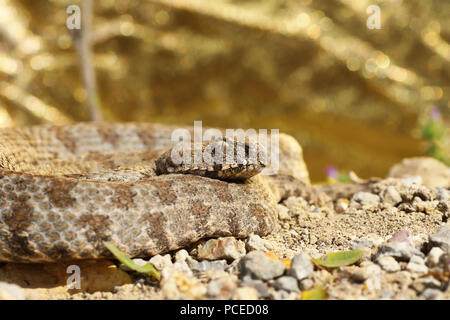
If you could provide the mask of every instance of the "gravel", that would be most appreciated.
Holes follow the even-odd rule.
[[[293,277],[288,276],[284,276],[279,278],[274,282],[275,289],[276,288],[280,290],[284,290],[290,292],[298,292],[299,290],[297,279]]]
[[[255,279],[269,280],[280,276],[284,273],[285,269],[285,265],[281,262],[270,258],[267,255],[260,251],[252,251],[243,258],[240,263],[241,277],[248,275]]]
[[[298,280],[301,280],[306,278],[312,274],[314,269],[313,265],[311,262],[309,257],[305,253],[301,252],[294,256],[292,260],[290,268],[287,272],[288,275],[294,277]]]
[[[449,251],[450,249],[450,224],[447,224],[439,229],[437,232],[429,236],[429,240],[433,246],[437,246],[441,248],[441,249],[445,251]]]

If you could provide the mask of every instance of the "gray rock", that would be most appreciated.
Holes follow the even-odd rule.
[[[435,233],[429,236],[429,239],[432,245],[440,247],[443,251],[449,251],[450,249],[450,224],[447,224],[442,227]]]
[[[381,291],[380,298],[381,299],[389,299],[395,296],[395,292],[391,290],[386,290],[382,292]]]
[[[413,256],[417,256],[424,257],[424,254],[420,251],[411,246],[405,242],[393,242],[389,243],[382,244],[378,249],[378,255],[386,255],[394,257],[397,261],[409,261]]]
[[[164,269],[166,267],[172,265],[171,255],[167,254],[163,256],[162,256],[158,254],[158,255],[153,256],[149,261],[154,267],[160,271]]]
[[[314,286],[314,281],[312,279],[306,278],[300,281],[300,283],[299,288],[300,286],[300,290],[304,291],[307,290],[311,290]]]
[[[281,276],[285,270],[285,266],[282,262],[271,259],[265,254],[260,251],[252,251],[245,256],[240,262],[241,277],[248,275],[255,279],[269,280]]]
[[[208,284],[207,290],[207,294],[209,297],[213,297],[219,299],[229,299],[232,295],[234,291],[236,288],[236,283],[229,277],[224,277],[226,278],[222,278],[210,281]]]
[[[313,265],[310,260],[308,256],[305,253],[301,252],[295,256],[292,260],[290,268],[287,272],[288,275],[294,277],[298,280],[301,280],[306,278],[312,274],[314,269]]]
[[[446,188],[442,187],[438,187],[437,189],[436,187],[436,199],[440,201],[446,201],[450,199],[450,193]]]
[[[206,272],[212,270],[225,270],[228,266],[227,262],[226,260],[222,260],[210,261],[207,260],[199,262],[191,267],[192,271],[199,272]]]
[[[380,197],[377,195],[367,192],[359,192],[355,194],[354,194],[352,198],[351,197],[351,202],[355,202],[358,203],[362,206],[377,206],[380,201]]]
[[[265,283],[261,280],[255,280],[248,276],[246,276],[244,280],[243,280],[241,284],[246,287],[251,287],[257,290],[258,292],[259,298],[267,298],[271,295],[270,294],[267,284]]]
[[[437,289],[427,288],[422,292],[420,296],[428,300],[438,299],[442,294],[442,292],[441,291]]]
[[[381,268],[387,272],[396,272],[401,270],[400,264],[391,256],[388,256],[385,255],[378,257],[376,261]]]
[[[293,277],[289,276],[284,276],[275,280],[274,287],[280,290],[284,290],[290,292],[298,292],[299,290],[297,279]]]
[[[402,198],[400,194],[396,189],[394,186],[388,186],[384,191],[382,195],[382,197],[386,203],[390,204],[393,206],[395,206],[401,202],[402,202]]]
[[[426,260],[426,264],[430,267],[434,267],[438,265],[441,257],[445,252],[440,248],[438,247],[433,247],[428,254]]]
[[[278,291],[274,291],[272,294],[272,298],[275,300],[286,300],[291,298],[291,296],[289,292],[284,290],[280,290]]]

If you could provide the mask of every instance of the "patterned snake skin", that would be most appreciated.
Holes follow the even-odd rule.
[[[282,188],[273,183],[276,176],[267,179],[255,171],[240,181],[227,181],[199,175],[163,172],[158,175],[155,162],[172,146],[171,134],[175,127],[152,124],[134,124],[83,123],[66,126],[41,126],[0,129],[0,261],[29,262],[51,262],[65,260],[111,257],[102,241],[110,241],[131,257],[148,256],[184,247],[206,237],[228,236],[245,237],[252,233],[263,235],[273,230],[277,215],[276,204],[283,196]],[[306,181],[309,177],[299,176],[303,165],[301,148],[292,137],[280,134],[280,171],[297,182]]]

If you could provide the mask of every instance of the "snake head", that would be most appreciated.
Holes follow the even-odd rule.
[[[242,141],[237,139],[233,139],[222,137],[208,142],[198,143],[179,143],[162,154],[156,161],[156,174],[160,175],[176,173],[181,174],[192,174],[205,177],[229,181],[240,181],[245,180],[261,172],[265,167],[266,152],[262,145],[253,140]]]

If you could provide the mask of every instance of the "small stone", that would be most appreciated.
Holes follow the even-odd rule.
[[[185,262],[177,262],[172,265],[165,267],[162,271],[160,284],[161,290],[166,299],[176,300],[183,299],[202,299],[206,294],[207,290],[206,286],[193,276],[191,271]]]
[[[446,188],[442,187],[438,187],[437,189],[436,187],[436,200],[444,202],[450,199],[450,193]]]
[[[442,294],[442,292],[441,291],[437,289],[427,288],[422,292],[420,296],[426,299],[427,300],[431,300],[438,299]]]
[[[354,194],[352,198],[351,197],[351,202],[355,202],[360,204],[362,206],[376,206],[378,205],[380,201],[380,197],[377,195],[367,192],[359,192],[355,194]]]
[[[305,253],[301,252],[294,256],[292,260],[290,268],[287,273],[290,276],[294,276],[297,280],[301,280],[306,278],[312,274],[314,269],[313,265],[310,260],[308,256]]]
[[[430,267],[434,267],[438,265],[441,257],[445,252],[440,248],[438,247],[433,247],[428,254],[426,260],[426,264]]]
[[[343,213],[348,209],[349,205],[349,200],[344,198],[340,198],[336,201],[335,208],[336,213],[342,214]]]
[[[389,238],[387,242],[393,243],[398,242],[404,242],[408,244],[408,245],[412,247],[413,246],[410,240],[410,235],[409,231],[405,230],[402,230],[397,232],[390,238]]]
[[[161,271],[166,267],[172,265],[171,255],[167,254],[163,256],[162,256],[158,254],[158,255],[153,256],[149,261],[157,270]]]
[[[279,204],[277,206],[278,212],[278,216],[280,220],[288,220],[290,217],[289,213],[289,209],[286,206]]]
[[[388,186],[384,191],[382,195],[382,197],[386,203],[390,204],[393,206],[395,206],[401,202],[402,202],[402,198],[400,194],[396,189],[396,188],[392,186]]]
[[[426,288],[439,289],[440,289],[441,285],[441,283],[436,279],[431,276],[417,279],[414,283],[410,284],[412,288],[419,293],[424,291]]]
[[[260,251],[252,251],[243,258],[240,263],[241,276],[244,277],[248,275],[255,279],[269,280],[277,277],[282,275],[285,270],[285,266],[282,262],[272,259],[270,259],[267,255]]]
[[[380,274],[381,273],[381,269],[378,265],[374,264],[361,268],[358,268],[352,275],[352,279],[357,282],[363,282],[370,278],[374,277]]]
[[[266,250],[265,241],[258,235],[254,234],[250,234],[246,242],[246,248],[248,252],[253,251],[264,251]]]
[[[289,276],[284,276],[275,280],[274,287],[280,290],[284,290],[290,292],[298,292],[299,290],[297,279],[293,277]]]
[[[208,284],[207,295],[210,297],[212,297],[220,299],[230,299],[230,298],[235,290],[236,289],[236,285],[234,281],[229,277],[224,277],[219,279],[210,281]]]
[[[412,256],[416,255],[424,258],[424,254],[407,243],[405,242],[393,242],[391,243],[387,243],[380,246],[378,250],[378,255],[386,255],[394,257],[397,261],[409,261]]]
[[[383,255],[383,256],[378,257],[376,261],[380,266],[381,268],[387,272],[396,272],[401,270],[400,264],[391,256],[387,256]]]
[[[361,239],[359,240],[354,240],[356,241],[352,242],[351,247],[352,250],[366,249],[367,248],[369,249],[373,247],[374,246],[373,242],[367,239]]]
[[[257,300],[258,298],[258,294],[257,290],[251,287],[242,287],[236,289],[232,297],[232,300]]]
[[[243,242],[238,240],[233,237],[222,237],[224,238],[211,239],[206,242],[202,245],[198,247],[197,256],[199,259],[214,260],[224,259],[229,260],[234,260],[239,259],[245,255],[245,246]]]
[[[267,284],[265,283],[261,280],[254,280],[247,276],[242,282],[242,286],[255,288],[258,292],[259,298],[268,298],[270,295]]]
[[[291,292],[291,293],[287,291],[283,290],[277,290],[279,291],[274,291],[272,294],[272,298],[275,300],[291,300],[295,299],[295,293]]]
[[[180,262],[184,261],[189,257],[190,257],[189,253],[185,249],[181,249],[176,252],[174,257],[176,262]]]
[[[222,260],[210,261],[207,260],[199,262],[191,268],[194,271],[202,273],[202,272],[206,272],[212,270],[224,270],[226,269],[228,265],[226,260]]]
[[[411,257],[410,261],[407,266],[407,270],[411,271],[409,272],[420,273],[427,273],[428,271],[428,267],[425,266],[425,263],[423,259],[417,256],[412,256],[414,257]]]
[[[300,281],[300,286],[299,286],[302,291],[309,290],[311,290],[314,286],[314,281],[312,279],[306,278]]]
[[[444,251],[449,251],[450,249],[450,224],[447,224],[442,227],[435,233],[429,236],[429,239],[432,245],[435,246],[439,247]]]
[[[401,182],[404,186],[409,187],[413,185],[421,185],[423,184],[423,180],[422,177],[418,176],[412,176],[401,180]]]
[[[392,298],[395,294],[395,292],[391,290],[386,290],[380,293],[380,299],[388,299]]]
[[[5,283],[7,282],[0,282],[0,300],[25,300],[25,294],[23,289],[19,286],[15,284]]]

